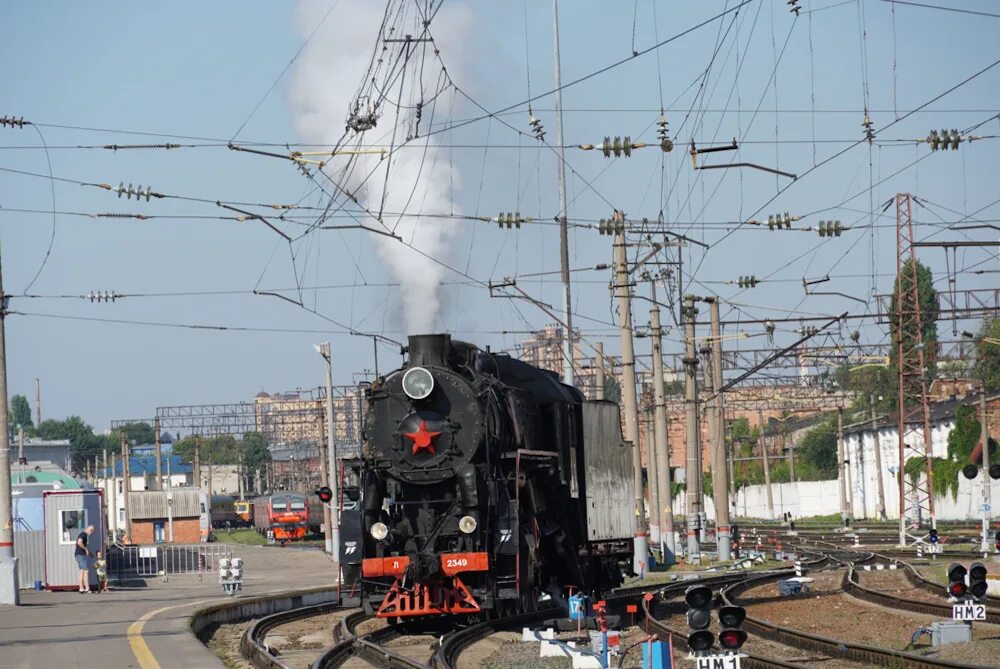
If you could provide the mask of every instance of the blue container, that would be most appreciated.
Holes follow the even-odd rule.
[[[642,644],[642,665],[643,669],[672,669],[669,645],[661,640],[655,642]]]
[[[37,591],[41,591],[44,589],[43,586],[42,581],[38,580],[37,579],[34,583],[34,589]]]
[[[582,619],[586,619],[586,609],[587,597],[584,595],[576,594],[569,597],[568,604],[569,619],[573,621]]]

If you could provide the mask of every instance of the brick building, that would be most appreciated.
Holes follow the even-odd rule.
[[[132,523],[131,543],[138,544],[167,543],[171,542],[171,530],[173,542],[179,544],[198,543],[202,540],[201,525],[202,503],[200,491],[196,489],[180,489],[171,492],[169,501],[167,491],[142,491],[134,492],[129,495],[129,507]],[[171,507],[168,513],[168,503]]]

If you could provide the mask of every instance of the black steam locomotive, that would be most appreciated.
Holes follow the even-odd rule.
[[[585,400],[577,389],[562,384],[555,374],[441,335],[410,336],[407,365],[375,381],[369,391],[361,474],[362,598],[366,609],[383,618],[463,614],[498,615],[534,608],[544,592],[559,597],[569,585],[589,593],[616,587],[631,567],[635,521],[632,499],[631,453],[621,436],[619,409],[613,402]]]

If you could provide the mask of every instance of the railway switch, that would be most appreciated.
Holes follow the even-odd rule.
[[[685,601],[688,606],[687,618],[688,626],[692,630],[688,637],[688,645],[691,651],[698,653],[710,650],[715,642],[715,636],[709,628],[711,624],[711,609],[713,598],[712,590],[708,587],[703,585],[694,585],[687,588],[685,592]]]

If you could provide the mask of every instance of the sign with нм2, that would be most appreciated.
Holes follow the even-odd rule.
[[[695,657],[697,669],[741,669],[741,656],[737,655],[713,655],[709,656]]]
[[[953,604],[953,619],[967,621],[986,621],[986,607],[982,604]]]

